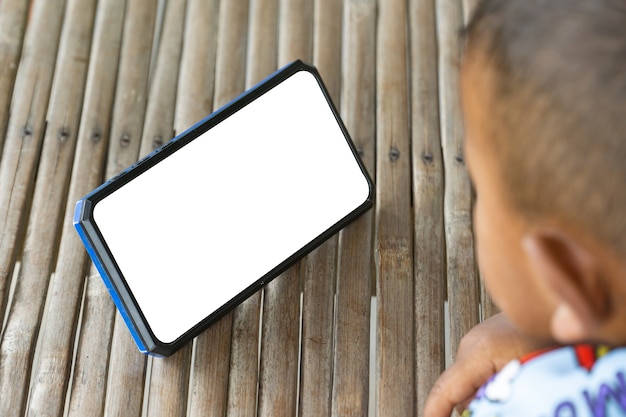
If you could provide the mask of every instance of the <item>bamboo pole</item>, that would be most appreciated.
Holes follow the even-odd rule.
[[[190,416],[222,416],[226,414],[228,387],[233,313],[229,312],[216,323],[197,337],[191,384],[191,392],[189,410]],[[244,91],[246,67],[246,46],[249,6],[247,0],[231,0],[220,5],[217,41],[215,75],[214,108],[219,108]]]
[[[415,394],[413,300],[414,283],[413,278],[413,248],[412,233],[409,114],[408,110],[407,37],[407,10],[405,1],[390,1],[379,4],[377,55],[377,190],[375,258],[376,262],[378,311],[377,318],[377,414],[383,416],[406,416],[414,414]]]
[[[331,412],[333,416],[365,416],[368,411],[369,387],[370,335],[370,322],[373,269],[372,239],[373,229],[373,211],[369,211],[339,233],[339,240],[336,296],[333,383]],[[350,0],[344,3],[343,18],[343,41],[341,91],[341,114],[346,126],[369,173],[375,174],[376,102],[376,1]]]
[[[439,130],[439,104],[437,82],[437,38],[435,22],[435,5],[433,0],[413,0],[410,4],[412,98],[413,192],[415,226],[415,251],[414,255],[415,281],[416,393],[416,411],[420,414],[433,383],[445,367],[444,320],[444,304],[446,296],[445,243],[443,211],[444,178],[442,153]]]
[[[28,11],[30,7],[30,2],[22,0],[5,0],[0,3],[0,157],[1,155],[9,116],[12,93],[22,49]]]
[[[259,374],[259,343],[262,290],[255,294],[234,310],[233,319],[229,378],[227,400],[227,416],[243,416],[256,415]],[[278,0],[252,0],[250,4],[247,46],[246,87],[251,87],[273,72],[276,68],[277,52],[277,40]]]
[[[105,172],[105,178],[109,178],[129,166],[137,160],[141,141],[146,108],[150,64],[157,5],[157,0],[128,1],[126,7],[117,81],[115,91],[115,97]],[[105,415],[116,416],[140,416],[142,412],[144,383],[146,368],[146,357],[139,352],[118,311],[115,315],[112,335],[105,402]],[[89,276],[97,274],[96,269],[92,268]],[[113,305],[109,303],[109,308],[113,310]]]
[[[300,298],[301,261],[300,261],[267,285],[264,294],[260,368],[258,416],[291,416],[297,413],[297,387],[299,352]],[[282,66],[297,59],[302,59],[310,62],[312,51],[312,3],[306,0],[281,0],[279,4],[278,39],[278,67]]]
[[[336,284],[338,237],[334,235],[307,256],[303,263],[303,303],[302,308],[301,367],[299,405],[299,416],[329,415],[331,410],[333,363],[332,364],[333,341],[334,298]],[[342,2],[335,0],[317,0],[314,5],[313,22],[313,62],[323,79],[336,106],[340,104],[339,100],[341,73]]]
[[[436,3],[439,46],[439,72],[440,126],[445,178],[444,207],[444,216],[446,240],[447,266],[447,292],[450,311],[450,349],[453,360],[460,340],[479,320],[479,286],[474,258],[471,206],[471,189],[463,155],[463,130],[458,83],[460,56],[460,42],[458,31],[462,24],[462,11],[460,3],[438,0]]]

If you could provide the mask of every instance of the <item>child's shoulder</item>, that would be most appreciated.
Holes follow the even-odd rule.
[[[586,416],[601,417],[626,416],[626,347],[610,349],[601,346],[583,345],[576,345],[545,350],[511,362],[489,380],[478,392],[476,397],[462,417],[512,417],[516,416],[533,417],[582,417]]]

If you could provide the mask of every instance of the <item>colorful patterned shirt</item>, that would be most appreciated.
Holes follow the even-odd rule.
[[[476,397],[462,415],[465,417],[626,417],[626,347],[610,349],[588,345],[577,345],[544,350],[511,362],[489,380],[478,392]]]

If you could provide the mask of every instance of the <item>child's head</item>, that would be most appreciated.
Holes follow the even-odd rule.
[[[461,80],[466,129],[466,154],[469,170],[476,188],[475,227],[480,267],[494,299],[519,327],[538,336],[552,336],[566,342],[584,339],[626,344],[626,0],[487,0],[479,6],[466,31],[467,40]]]

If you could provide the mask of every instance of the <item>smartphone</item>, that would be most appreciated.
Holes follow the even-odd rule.
[[[299,60],[279,70],[254,87],[91,192],[77,203],[73,223],[140,350],[156,356],[169,356],[229,311],[373,205],[373,184],[316,69]]]

